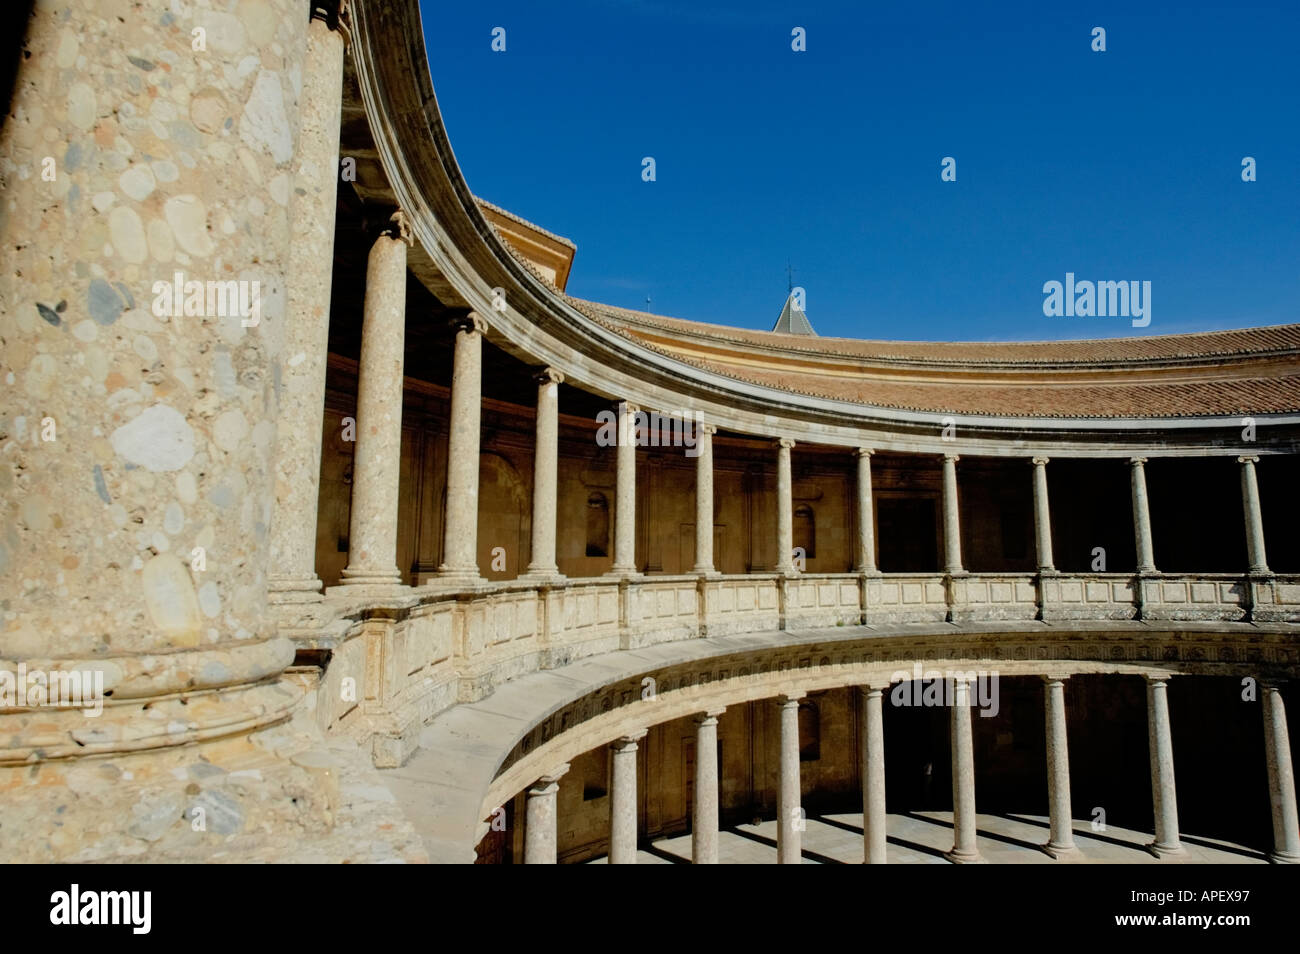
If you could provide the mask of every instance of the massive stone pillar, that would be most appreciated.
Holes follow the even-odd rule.
[[[545,368],[537,374],[538,385],[531,538],[531,559],[526,572],[529,577],[556,579],[561,578],[556,561],[558,442],[558,385],[563,382],[563,374],[552,368]]]
[[[777,558],[776,569],[778,573],[789,574],[794,573],[793,554],[793,517],[791,461],[791,449],[796,442],[782,437],[778,442],[777,481]]]
[[[646,736],[646,731],[622,737],[611,744],[612,762],[610,837],[608,860],[609,864],[634,864],[637,859],[637,835],[638,821],[637,798],[637,759],[638,741]]]
[[[1260,685],[1269,789],[1274,835],[1274,849],[1269,858],[1276,863],[1300,864],[1300,820],[1297,813],[1297,798],[1285,708],[1278,684],[1263,681]]]
[[[487,324],[477,312],[470,312],[452,322],[455,335],[449,429],[443,562],[434,581],[437,585],[456,586],[473,586],[483,582],[477,562],[478,497],[479,485],[482,354],[483,335],[487,332]]]
[[[969,863],[983,861],[978,851],[972,726],[969,681],[959,676],[953,680],[953,695],[950,717],[953,799],[954,847],[944,856],[956,863]]]
[[[778,814],[777,835],[779,864],[801,864],[801,835],[805,825],[801,802],[800,758],[798,719],[799,701],[805,693],[781,695],[778,699],[780,719],[779,754],[779,773],[777,807]]]
[[[321,600],[321,582],[315,573],[316,537],[337,191],[344,49],[344,37],[317,6],[307,32],[299,108],[300,132],[293,174],[294,191],[289,200],[290,231],[294,238],[288,249],[287,313],[276,439],[275,504],[271,522],[271,566],[268,582],[270,600],[281,607],[279,615],[286,630],[303,621],[304,611]]]
[[[718,708],[702,713],[695,718],[696,732],[694,802],[692,809],[692,859],[694,864],[718,864],[719,814],[719,769],[717,755],[717,733],[718,717],[726,709]]]
[[[1155,840],[1148,848],[1158,856],[1182,855],[1184,851],[1180,843],[1175,784],[1173,753],[1167,697],[1168,674],[1147,675],[1148,731],[1151,781],[1154,807]]]
[[[407,245],[410,240],[402,212],[395,213],[389,228],[375,241],[368,258],[357,394],[357,418],[349,540],[349,561],[342,573],[342,584],[376,591],[400,588],[403,579],[396,563],[398,523],[404,352]]]
[[[1147,458],[1135,457],[1130,459],[1132,500],[1137,558],[1137,569],[1139,573],[1152,573],[1156,572],[1144,465]]]
[[[1048,790],[1050,824],[1049,842],[1044,846],[1045,852],[1061,860],[1072,860],[1080,855],[1073,838],[1067,727],[1064,687],[1066,675],[1049,675],[1043,677],[1045,684],[1045,724],[1047,748]]]
[[[221,14],[232,26],[201,55],[191,50],[191,32],[215,13],[192,5],[134,7],[39,3],[13,22],[12,98],[0,134],[0,162],[5,178],[0,290],[0,546],[0,669],[86,674],[88,707],[33,704],[0,712],[0,857],[16,862],[174,859],[216,843],[192,829],[190,808],[219,793],[229,827],[301,835],[310,819],[309,796],[292,805],[277,785],[313,787],[276,745],[263,749],[242,736],[289,738],[276,724],[287,719],[302,693],[278,675],[293,661],[293,644],[278,636],[266,608],[275,484],[277,384],[286,368],[283,292],[292,281],[290,250],[298,240],[286,211],[299,143],[298,79],[305,73],[308,19],[300,2],[270,0]],[[257,764],[262,781],[241,774],[242,794],[217,780]]]
[[[1036,540],[1036,549],[1038,569],[1041,574],[1055,572],[1053,556],[1053,550],[1046,466],[1049,461],[1047,457],[1034,457],[1032,461],[1033,471],[1033,494]]]
[[[714,426],[701,423],[697,425],[696,449],[698,454],[696,460],[696,494],[695,565],[692,572],[704,575],[716,574],[714,562],[714,511],[714,490],[712,436],[718,430]]]
[[[862,690],[862,733],[861,750],[864,832],[864,862],[868,864],[887,864],[887,826],[882,699],[884,687],[864,686]]]
[[[965,572],[962,565],[957,476],[956,467],[959,455],[949,454],[943,457],[943,533],[945,553],[944,572],[951,575],[961,574]]]
[[[1268,574],[1263,523],[1255,465],[1259,458],[1255,456],[1241,456],[1237,458],[1241,466],[1241,484],[1249,567],[1250,574]]]
[[[875,574],[877,570],[875,559],[875,536],[871,465],[872,449],[864,447],[856,449],[857,467],[856,494],[857,535],[854,568],[858,573]]]
[[[557,796],[560,778],[569,770],[570,764],[566,763],[537,780],[527,791],[525,829],[524,864],[557,864]]]
[[[636,516],[636,419],[639,409],[626,402],[620,402],[617,414],[615,532],[614,560],[608,575],[624,577],[637,575],[635,548]]]

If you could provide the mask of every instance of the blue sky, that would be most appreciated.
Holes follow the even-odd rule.
[[[684,318],[766,330],[776,321],[786,293],[788,260],[807,296],[807,314],[821,336],[933,340],[1048,339],[1185,332],[1300,321],[1300,1],[1212,5],[1189,3],[768,3],[761,0],[643,0],[448,4],[422,1],[432,79],[460,166],[475,193],[572,240],[579,246],[568,290],[577,296]],[[1075,279],[1151,281],[1151,325],[1138,330],[1124,317],[1046,317],[1043,283]],[[807,52],[791,51],[791,29],[806,28]],[[941,182],[941,159],[956,158],[956,182]],[[1245,156],[1257,160],[1257,182],[1240,179]],[[506,52],[492,52],[492,29],[506,29]],[[1106,52],[1090,49],[1095,26],[1106,29]],[[645,156],[656,159],[656,182],[640,178]]]

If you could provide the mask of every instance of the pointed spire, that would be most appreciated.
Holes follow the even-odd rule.
[[[783,308],[772,331],[779,333],[814,336],[818,336],[806,315],[795,300],[795,295],[792,289],[788,295]]]

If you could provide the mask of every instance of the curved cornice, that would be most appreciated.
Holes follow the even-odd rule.
[[[396,202],[406,212],[421,247],[462,301],[454,302],[489,317],[489,340],[524,361],[559,368],[573,385],[614,400],[628,400],[651,410],[701,412],[706,420],[728,430],[811,443],[922,453],[960,453],[1014,456],[1068,451],[1073,456],[1112,456],[1140,451],[1149,455],[1189,453],[1237,454],[1240,416],[1157,418],[1048,418],[892,410],[823,397],[797,395],[766,385],[742,381],[682,362],[637,343],[581,313],[508,251],[488,223],[459,169],[434,95],[417,0],[354,0],[350,5],[354,65],[375,145]],[[1300,441],[1300,414],[1259,415],[1260,441],[1249,446],[1252,453],[1295,452]],[[505,312],[493,309],[495,288],[504,289]],[[956,433],[944,441],[943,428],[954,422]]]

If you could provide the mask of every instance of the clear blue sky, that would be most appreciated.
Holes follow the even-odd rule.
[[[422,1],[433,83],[460,166],[475,193],[576,242],[578,249],[568,291],[581,297],[685,318],[767,330],[786,297],[788,259],[807,295],[807,313],[820,335],[938,340],[1037,339],[1158,334],[1300,321],[1300,0],[1212,5],[1190,3],[770,3],[763,0],[685,0],[441,3]],[[1139,331],[1125,318],[1045,317],[1043,284],[1069,271],[1081,279],[1151,281],[1152,324]],[[939,179],[944,156],[957,159],[957,182]],[[1257,159],[1257,182],[1240,179],[1244,156]],[[807,30],[807,52],[790,50],[795,25]],[[1106,28],[1106,53],[1091,51],[1094,26]],[[656,158],[657,181],[641,181],[644,156]],[[492,29],[506,29],[506,52],[492,52]]]

